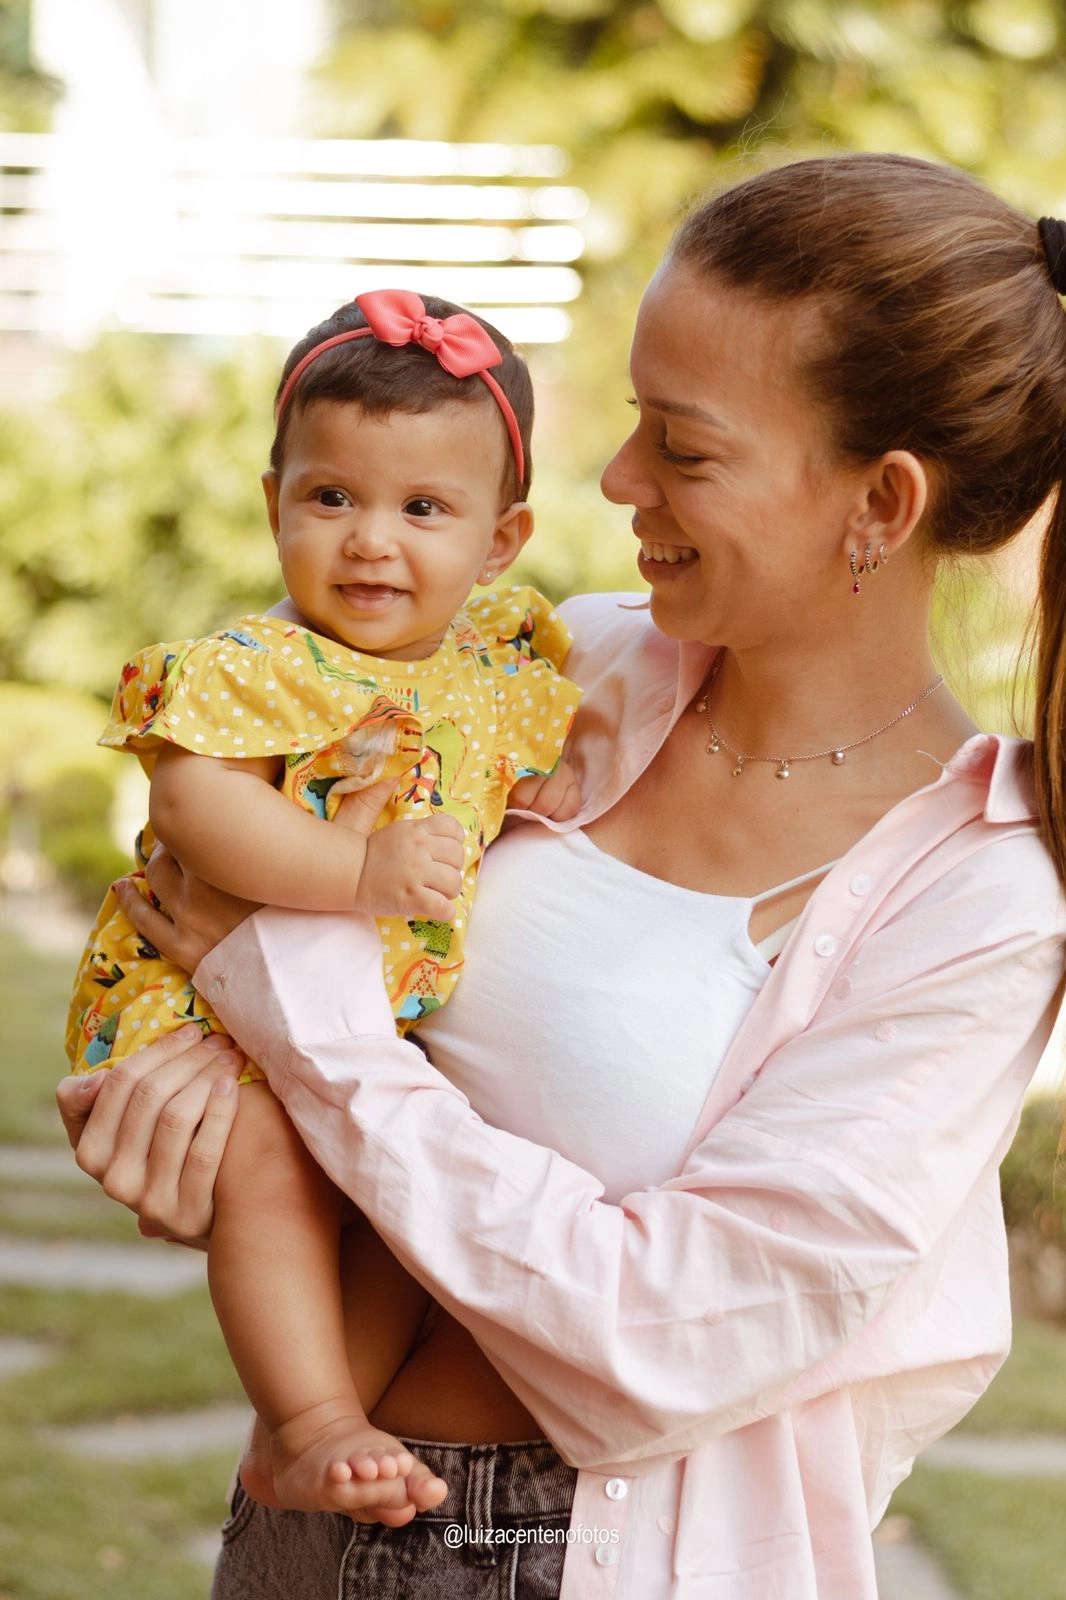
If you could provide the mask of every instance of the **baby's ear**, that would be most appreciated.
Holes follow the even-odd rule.
[[[500,513],[494,533],[492,542],[477,580],[482,585],[491,584],[512,564],[533,532],[533,511],[528,502],[520,501],[513,503]]]
[[[280,527],[278,511],[279,485],[279,477],[276,469],[268,468],[261,476],[261,482],[263,487],[267,508],[269,524],[276,541],[278,539]]]

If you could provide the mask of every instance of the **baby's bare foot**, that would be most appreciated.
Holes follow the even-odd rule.
[[[397,1527],[445,1497],[448,1486],[433,1477],[397,1439],[373,1427],[362,1413],[345,1403],[328,1402],[283,1424],[270,1438],[270,1455],[275,1503],[285,1509],[335,1511]],[[407,1478],[412,1474],[417,1487],[417,1499],[408,1491]]]
[[[242,1486],[252,1499],[266,1506],[277,1508],[281,1505],[274,1488],[274,1471],[271,1457],[269,1432],[258,1415],[240,1463],[239,1476]]]

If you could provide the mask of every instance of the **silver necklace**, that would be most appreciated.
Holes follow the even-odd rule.
[[[789,778],[792,765],[828,758],[834,766],[844,765],[847,752],[872,741],[908,716],[944,682],[940,675],[913,701],[889,721],[859,739],[834,745],[825,750],[800,756],[757,755],[742,753],[723,738],[710,717],[708,706],[710,692],[717,678],[725,652],[721,651],[716,658],[696,703],[697,713],[708,716],[708,732],[705,752],[712,756],[723,749],[734,758],[733,777],[741,777],[747,763],[774,763],[777,769],[775,775],[779,779]]]

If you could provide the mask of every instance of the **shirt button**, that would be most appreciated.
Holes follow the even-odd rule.
[[[628,1495],[628,1484],[622,1478],[611,1478],[605,1483],[604,1490],[607,1497],[612,1500],[622,1500]]]
[[[223,979],[216,979],[211,981],[207,987],[206,993],[206,997],[210,1003],[215,1004],[223,998],[224,984]]]
[[[854,875],[850,883],[851,892],[858,897],[864,897],[869,893],[872,887],[872,880],[870,876],[864,873]]]
[[[595,1559],[598,1564],[605,1567],[615,1565],[619,1558],[619,1552],[617,1546],[608,1544],[600,1544],[595,1551]]]
[[[662,1533],[667,1536],[671,1536],[675,1530],[675,1523],[673,1518],[665,1515],[660,1515],[657,1519],[657,1526]]]
[[[822,933],[815,939],[813,947],[816,954],[821,957],[831,957],[838,948],[836,939],[830,934]]]

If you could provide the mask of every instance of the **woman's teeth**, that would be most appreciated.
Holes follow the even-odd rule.
[[[672,564],[690,561],[696,557],[696,551],[690,547],[680,547],[653,543],[649,541],[641,540],[641,549],[644,556],[647,560],[662,561]]]

